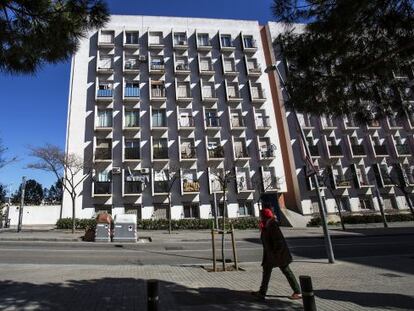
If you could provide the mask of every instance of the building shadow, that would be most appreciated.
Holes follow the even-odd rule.
[[[0,281],[0,310],[24,310],[28,309],[47,310],[147,310],[146,283],[145,279],[125,278],[102,278],[98,279],[77,281],[73,280],[62,283],[53,283],[37,284],[26,282]],[[287,300],[277,296],[271,297],[265,302],[258,302],[248,291],[238,291],[217,287],[191,288],[172,282],[160,281],[159,310],[281,310],[301,310],[301,303]]]
[[[397,308],[405,310],[412,310],[414,305],[414,297],[406,295],[400,294],[381,293],[363,292],[357,292],[334,290],[316,290],[315,295],[320,298],[324,299],[348,302],[351,302],[360,306],[364,307],[368,307],[378,309],[388,309]]]

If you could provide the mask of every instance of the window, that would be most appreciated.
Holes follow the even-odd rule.
[[[184,218],[199,218],[199,205],[196,203],[184,203],[183,206]]]
[[[361,196],[359,199],[359,203],[360,209],[365,209],[372,210],[374,209],[373,204],[372,198],[368,196]]]
[[[152,45],[160,45],[162,44],[162,40],[163,34],[160,32],[150,32],[149,35],[149,44]]]
[[[216,127],[220,126],[219,122],[219,118],[217,114],[217,111],[213,110],[209,110],[205,112],[206,118],[206,120],[207,126],[212,127]]]
[[[128,44],[138,44],[139,42],[139,33],[137,32],[126,32],[125,35],[125,43]]]
[[[190,86],[188,82],[178,82],[177,85],[177,97],[180,98],[186,98],[190,97]]]
[[[101,69],[112,69],[112,63],[113,59],[112,56],[106,55],[100,55],[100,58],[98,62],[98,68]]]
[[[107,109],[105,110],[98,110],[97,123],[97,127],[112,127],[112,110]]]
[[[185,33],[174,33],[174,45],[186,45],[187,43],[187,37]]]
[[[166,127],[166,113],[165,109],[153,109],[152,112],[152,123],[153,127]]]
[[[107,43],[111,44],[114,43],[114,32],[112,31],[101,31],[100,38],[100,42],[103,43]]]
[[[125,113],[125,127],[139,127],[139,122],[140,114],[139,110],[126,110]]]
[[[243,39],[245,48],[253,48],[255,47],[255,43],[252,36],[244,36],[244,38]]]
[[[212,63],[210,58],[208,57],[202,57],[204,58],[200,58],[200,70],[203,71],[212,71]]]
[[[128,139],[126,140],[125,141],[125,159],[139,159],[140,157],[140,140],[138,139]]]
[[[161,139],[154,139],[153,142],[153,155],[154,159],[164,159],[168,158],[168,144],[167,139],[163,138]]]
[[[110,182],[110,171],[105,170],[103,171],[98,172],[97,179],[98,182]]]
[[[209,35],[205,33],[201,34],[198,34],[197,37],[197,42],[198,46],[209,46],[210,44],[209,39]]]
[[[168,170],[154,170],[153,182],[154,186],[154,193],[167,193],[169,190],[169,174]]]
[[[238,202],[239,206],[238,213],[239,211],[239,216],[253,216],[253,202],[251,201],[247,201],[247,200],[245,201],[240,201]]]
[[[97,139],[96,142],[95,159],[104,160],[108,160],[112,158],[112,143],[111,139]]]
[[[235,66],[234,59],[230,58],[225,58],[224,61],[224,71],[227,72],[235,72],[236,70],[235,71]]]
[[[159,203],[155,203],[153,204],[154,208],[154,211],[152,217],[155,219],[167,219],[167,216],[168,204]]]
[[[221,35],[221,43],[222,47],[232,47],[232,43],[231,36],[229,35]]]
[[[341,196],[337,197],[337,201],[339,201],[340,203],[341,212],[342,211],[349,211],[351,210],[350,206],[350,202],[349,197],[345,196]]]
[[[224,208],[224,203],[222,202],[218,202],[216,203],[217,213],[217,217],[219,217],[223,216]],[[211,215],[214,217],[216,214],[214,203],[215,202],[211,202]]]

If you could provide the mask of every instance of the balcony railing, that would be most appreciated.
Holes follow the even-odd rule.
[[[382,155],[386,156],[388,155],[388,151],[386,146],[384,145],[376,145],[374,146],[375,154],[380,156]]]
[[[152,127],[156,128],[161,127],[167,127],[167,122],[166,118],[164,118],[160,120],[153,121]]]
[[[327,148],[329,148],[329,152],[331,156],[341,156],[343,155],[341,146],[337,145],[332,145]]]
[[[154,159],[167,159],[168,157],[168,150],[167,148],[163,149],[165,148],[160,148],[158,149],[154,149],[153,151],[153,155]]]
[[[154,192],[157,193],[167,193],[169,188],[169,181],[154,181]]]
[[[335,179],[336,187],[351,187],[351,181],[344,176],[335,176]]]
[[[235,157],[238,158],[245,158],[249,157],[247,150],[248,149],[242,148],[244,149],[237,149],[233,152],[235,152]]]
[[[151,92],[151,96],[155,98],[161,98],[166,96],[165,89],[152,89]]]
[[[97,94],[98,97],[112,97],[113,95],[113,90],[111,89],[98,89]]]
[[[211,158],[223,158],[224,156],[224,152],[222,148],[220,147],[216,147],[218,148],[208,150],[209,156]]]
[[[125,181],[124,184],[124,193],[127,194],[137,194],[142,193],[142,183],[139,181]]]
[[[199,192],[200,190],[200,185],[198,181],[191,181],[183,180],[183,192]]]
[[[395,147],[396,145],[397,153],[400,155],[411,155],[411,151],[409,145],[407,144],[396,144]]]
[[[360,145],[353,145],[355,144],[351,145],[352,152],[354,156],[362,156],[366,155],[365,149],[364,146]]]
[[[181,118],[179,122],[180,127],[194,127],[195,125],[194,118],[190,117],[186,117],[188,118]]]
[[[234,127],[244,127],[245,125],[243,118],[232,118],[231,121],[231,126]]]
[[[270,126],[269,116],[265,116],[256,118],[256,128],[260,129],[263,128],[269,128]]]
[[[127,97],[139,97],[140,95],[140,89],[137,87],[125,87],[124,96]]]
[[[126,148],[125,151],[125,159],[140,159],[140,149],[138,148]]]
[[[194,159],[196,155],[194,150],[192,149],[182,149],[181,152],[181,158],[184,159]]]
[[[189,65],[188,63],[183,63],[181,64],[177,64],[176,66],[176,70],[179,71],[186,71],[190,70]]]
[[[219,127],[220,125],[220,121],[219,117],[210,117],[206,119],[206,126],[209,127]]]
[[[95,181],[94,184],[94,194],[110,194],[111,192],[111,183],[110,181],[106,182],[101,182]]]
[[[273,149],[269,148],[266,150],[261,150],[260,153],[261,157],[264,158],[271,158],[275,157],[275,151]]]
[[[150,68],[152,70],[164,70],[165,68],[164,64],[156,63],[151,63]]]
[[[108,160],[112,159],[112,151],[111,149],[97,148],[95,152],[95,159],[98,160]]]

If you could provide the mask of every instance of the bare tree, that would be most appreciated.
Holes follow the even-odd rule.
[[[4,155],[7,150],[7,149],[2,143],[1,137],[0,139],[0,169],[7,165],[8,164],[17,160],[17,157],[14,157],[10,159],[5,158]]]
[[[227,205],[226,194],[228,190],[230,183],[236,181],[236,167],[237,159],[233,161],[226,159],[224,163],[224,167],[213,170],[210,170],[210,172],[214,177],[216,181],[220,184],[220,188],[223,194],[223,199],[222,222],[222,241],[221,245],[222,263],[222,267],[224,272],[226,270],[225,263],[225,254],[224,250],[225,242],[225,232],[226,228],[225,224],[227,215],[226,216],[227,210]]]
[[[63,188],[67,191],[71,198],[72,204],[72,233],[75,233],[76,221],[75,223],[76,213],[76,199],[78,195],[77,188],[92,172],[92,165],[87,165],[82,158],[75,154],[67,154],[59,147],[51,144],[47,144],[42,147],[29,147],[30,151],[30,155],[38,159],[38,162],[28,164],[28,168],[41,170],[53,173],[57,179],[63,181]]]

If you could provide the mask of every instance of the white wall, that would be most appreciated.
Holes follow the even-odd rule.
[[[59,218],[60,212],[60,205],[41,205],[37,206],[24,206],[23,211],[23,225],[55,225]],[[11,226],[17,226],[19,217],[19,206],[13,205],[9,207],[9,217]],[[2,210],[5,212],[5,209]]]

